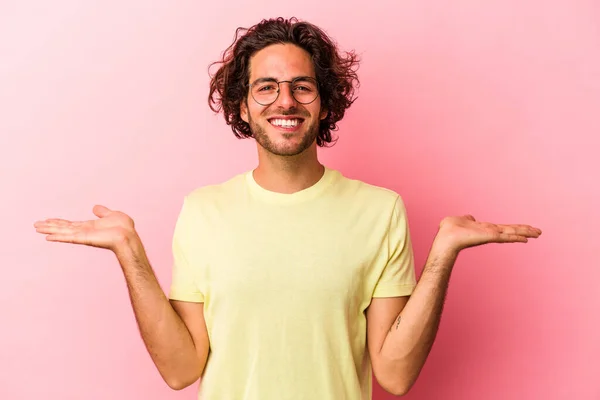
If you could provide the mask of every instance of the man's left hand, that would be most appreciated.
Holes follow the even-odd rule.
[[[442,242],[446,248],[457,253],[466,248],[473,247],[489,243],[511,243],[518,242],[527,243],[529,238],[536,238],[540,236],[542,232],[540,229],[528,225],[520,224],[497,224],[479,221],[470,215],[445,217],[440,224],[439,230],[436,238],[436,242]]]

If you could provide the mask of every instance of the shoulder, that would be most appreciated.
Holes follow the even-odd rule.
[[[210,184],[196,188],[187,193],[184,198],[186,204],[195,208],[200,207],[204,207],[231,201],[239,197],[239,193],[245,188],[245,183],[247,172],[243,172],[235,175],[227,180],[221,182]]]
[[[367,202],[374,205],[381,206],[387,206],[393,208],[396,203],[402,203],[402,198],[398,192],[392,189],[370,183],[363,180],[356,179],[345,176],[340,171],[334,171],[338,176],[338,191],[340,195],[347,196],[355,201]]]

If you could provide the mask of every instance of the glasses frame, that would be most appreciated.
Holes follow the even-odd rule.
[[[307,105],[313,103],[320,95],[320,86],[316,78],[311,77],[307,76],[301,76],[295,78],[291,80],[284,80],[278,81],[274,79],[270,78],[260,78],[251,83],[248,84],[249,91],[254,101],[258,104],[262,106],[268,106],[276,102],[281,92],[280,83],[289,83],[291,87],[296,81],[313,81],[316,86],[317,93],[314,99],[309,102],[302,102],[297,99],[294,94],[292,89],[291,94],[295,101],[300,104]],[[258,83],[262,83],[263,82],[269,82],[276,83],[278,87],[277,90],[277,95],[273,101],[269,103],[262,103],[257,100],[252,92],[252,87]]]

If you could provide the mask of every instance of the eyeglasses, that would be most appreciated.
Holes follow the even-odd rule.
[[[290,87],[293,98],[300,104],[309,104],[316,100],[319,94],[319,89],[318,82],[313,77],[297,77],[290,81],[286,80],[282,81],[277,81],[272,78],[260,78],[248,85],[252,96],[257,103],[264,106],[268,106],[276,101],[280,92],[280,83],[290,83]]]

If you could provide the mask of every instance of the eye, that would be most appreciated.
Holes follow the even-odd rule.
[[[259,87],[258,91],[268,91],[275,90],[275,86],[270,84],[268,85],[266,85]]]
[[[313,92],[315,89],[310,85],[303,85],[299,84],[294,87],[295,92],[296,91]]]

